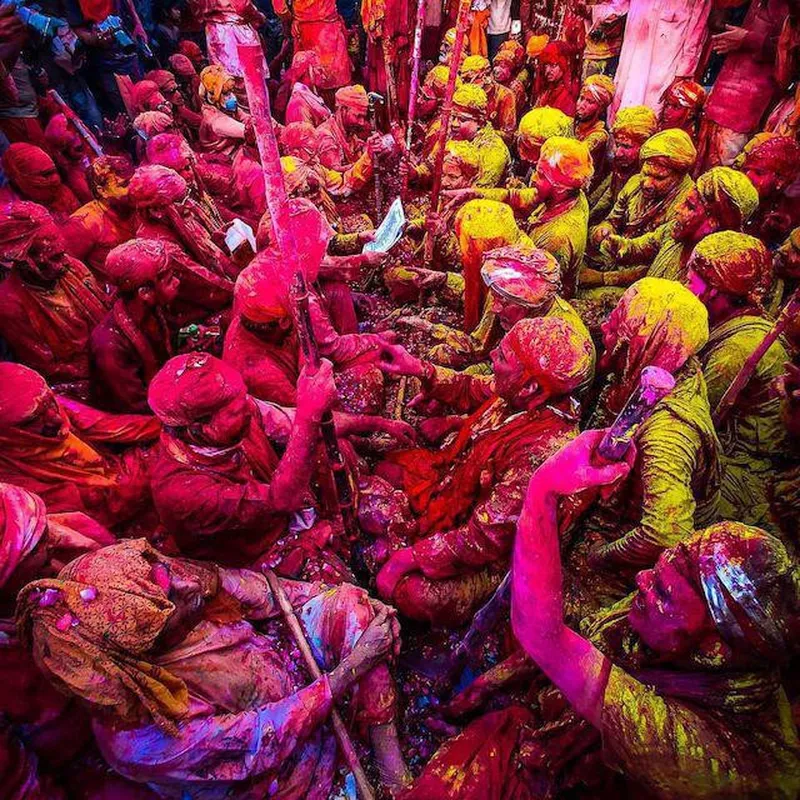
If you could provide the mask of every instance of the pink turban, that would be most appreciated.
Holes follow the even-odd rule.
[[[165,426],[186,427],[199,420],[210,416],[233,400],[246,394],[246,387],[239,372],[221,360],[207,353],[188,353],[171,358],[154,377],[148,391],[148,403],[156,416]]]
[[[181,201],[187,196],[187,185],[183,178],[173,170],[159,165],[146,165],[138,168],[131,179],[129,186],[129,196],[135,208],[140,209],[167,205]]]

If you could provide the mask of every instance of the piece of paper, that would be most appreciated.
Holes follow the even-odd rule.
[[[383,221],[375,233],[375,239],[364,245],[362,252],[386,252],[399,241],[406,224],[406,218],[401,200],[398,196],[391,205]]]
[[[254,253],[257,252],[256,243],[254,233],[250,225],[249,225],[239,218],[235,218],[231,224],[225,235],[225,241],[231,255],[245,241],[249,243]]]

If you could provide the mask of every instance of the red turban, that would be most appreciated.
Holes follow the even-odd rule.
[[[335,232],[319,209],[308,198],[293,198],[288,202],[290,221],[301,265],[309,282],[316,280],[320,265]],[[258,226],[257,241],[259,248],[266,246],[277,251],[277,246],[272,241],[271,218],[267,209]],[[284,284],[288,284],[293,278],[289,271],[290,265],[280,261]]]
[[[260,324],[274,322],[290,316],[290,285],[278,277],[282,272],[281,259],[270,250],[259,254],[238,276],[234,290],[234,302],[235,310],[251,322]]]
[[[199,420],[210,416],[233,400],[246,394],[246,388],[240,373],[229,365],[210,354],[196,352],[177,356],[169,360],[152,380],[148,393],[148,402],[155,415],[165,426],[186,427]]]
[[[0,362],[0,430],[17,427],[35,417],[45,400],[53,395],[43,377],[35,371],[23,365],[10,362]]]
[[[512,350],[519,360],[526,375],[555,396],[567,395],[589,379],[594,365],[594,352],[591,338],[566,320],[553,317],[527,318],[517,322],[505,336],[503,342]]]
[[[792,183],[800,173],[800,144],[793,139],[787,137],[771,135],[764,135],[762,139],[755,143],[749,143],[745,148],[743,156],[744,167],[761,166]]]
[[[663,102],[670,100],[685,108],[691,109],[695,111],[699,111],[705,102],[706,96],[705,89],[699,84],[692,80],[679,78],[674,80],[662,95],[661,100]]]
[[[190,79],[197,76],[197,72],[195,66],[187,56],[180,53],[177,53],[169,57],[168,62],[173,73],[177,76],[184,79]]]
[[[336,107],[346,107],[351,108],[357,111],[367,111],[369,104],[367,94],[365,88],[360,85],[354,85],[341,88],[335,93],[335,101]]]
[[[166,269],[169,259],[166,243],[158,240],[134,239],[117,246],[108,253],[105,263],[104,273],[110,282],[123,291],[133,291],[146,284],[155,282],[157,276]]]
[[[772,284],[773,274],[773,263],[771,255],[761,240],[749,235],[735,231],[721,231],[709,235],[697,244],[689,260],[689,267],[714,287],[727,294],[746,298],[754,302],[760,302]]]
[[[540,64],[555,64],[561,66],[565,73],[569,68],[570,50],[564,42],[560,41],[550,41],[538,55],[538,60]]]
[[[46,204],[53,201],[61,186],[61,181],[53,159],[41,148],[28,143],[18,142],[10,145],[2,157],[3,168],[10,183],[27,199]]]
[[[559,263],[551,253],[528,244],[518,244],[499,248],[491,251],[484,255],[481,273],[484,283],[499,295],[514,303],[528,308],[546,311],[561,288]]]
[[[23,201],[19,201],[6,204],[0,210],[0,262],[8,262],[21,260],[38,236],[46,235],[52,238],[60,238],[60,233],[49,212],[42,206],[35,203]]]
[[[131,90],[131,103],[135,112],[139,113],[150,110],[157,110],[151,107],[151,103],[156,95],[160,95],[159,102],[163,97],[160,92],[159,86],[153,80],[143,80],[134,84]]]
[[[21,562],[33,551],[45,532],[47,525],[45,504],[38,496],[20,487],[0,482],[0,590],[4,586]]]
[[[204,57],[201,49],[197,43],[191,40],[181,40],[178,44],[177,49],[178,53],[187,57],[193,62],[203,60]]]
[[[144,82],[150,81],[156,84],[159,90],[163,92],[166,87],[176,84],[175,76],[169,70],[159,69],[149,71],[145,76]]]
[[[187,196],[187,185],[183,178],[173,170],[159,165],[146,165],[138,168],[131,179],[129,186],[129,195],[135,208],[139,209],[160,206],[164,206],[181,201]]]
[[[52,152],[62,151],[71,145],[77,144],[82,145],[82,140],[78,134],[63,114],[56,114],[51,118],[46,127],[44,132],[45,138]]]

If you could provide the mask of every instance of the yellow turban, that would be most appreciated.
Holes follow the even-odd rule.
[[[472,84],[462,84],[455,92],[453,96],[453,107],[473,114],[476,118],[485,116],[488,109],[488,99],[484,90],[479,86]]]
[[[628,288],[609,317],[608,328],[614,332],[615,351],[625,347],[627,351],[621,382],[636,380],[645,366],[658,366],[674,374],[680,368],[707,343],[709,336],[708,312],[701,301],[687,288],[675,281],[646,276]],[[628,385],[625,389],[626,396],[630,393]]]
[[[760,302],[772,284],[772,259],[765,245],[758,238],[736,231],[722,231],[707,236],[695,247],[689,262],[689,267],[715,288],[728,294],[746,298],[753,302]]]
[[[590,151],[586,143],[573,139],[555,136],[546,140],[542,146],[537,168],[537,172],[545,177],[554,185],[569,188],[582,188],[591,180],[594,170]]]
[[[640,105],[619,109],[612,126],[612,134],[616,136],[623,135],[643,142],[654,135],[659,127],[655,112],[647,106]]]
[[[689,172],[695,164],[697,153],[695,146],[688,134],[680,129],[675,128],[662,131],[650,137],[643,145],[640,152],[640,158],[642,162],[650,159],[661,158],[673,169],[679,172]]]
[[[547,139],[554,136],[567,137],[573,137],[573,120],[560,110],[545,106],[530,110],[522,118],[519,124],[518,133],[519,138],[527,144],[540,146]]]
[[[454,45],[456,37],[456,28],[449,28],[445,33],[443,39],[443,44],[451,47]]]
[[[596,74],[587,77],[583,84],[583,88],[597,101],[603,104],[607,107],[611,102],[614,96],[615,90],[615,86],[613,81],[609,76],[601,74]]]
[[[423,89],[429,89],[431,94],[436,94],[441,91],[443,92],[447,84],[449,77],[449,67],[445,65],[439,64],[432,68],[427,74],[423,85]],[[460,79],[457,78],[456,86],[460,86]]]
[[[233,84],[233,79],[231,75],[227,73],[221,65],[213,64],[201,70],[200,77],[200,90],[201,98],[213,104],[218,104],[223,93],[228,88],[232,88]]]
[[[750,218],[759,205],[759,195],[749,178],[743,173],[728,167],[715,167],[698,177],[696,184],[697,191],[716,216],[725,227],[735,229]]]
[[[478,199],[467,202],[458,212],[455,219],[455,230],[460,248],[465,284],[465,330],[470,331],[479,320],[486,291],[480,273],[483,256],[488,251],[522,241],[530,241],[519,229],[512,210],[507,204],[492,200]]]
[[[480,55],[469,55],[462,63],[459,70],[460,76],[467,82],[472,82],[481,79],[489,73],[490,67],[489,60]]]

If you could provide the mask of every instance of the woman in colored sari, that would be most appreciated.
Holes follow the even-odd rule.
[[[142,540],[131,540],[76,559],[53,578],[35,582],[25,587],[18,602],[18,622],[22,636],[43,673],[61,690],[82,700],[92,715],[94,732],[103,756],[116,772],[154,788],[162,798],[181,798],[188,791],[205,799],[262,797],[278,791],[287,799],[328,798],[337,766],[336,741],[325,724],[336,701],[350,695],[356,725],[370,743],[386,785],[397,790],[407,778],[394,725],[395,688],[387,666],[399,649],[399,630],[390,610],[353,585],[324,590],[319,584],[284,581],[283,586],[317,652],[324,675],[308,682],[279,623],[280,609],[263,575],[244,570],[225,570],[209,564],[164,557]]]

